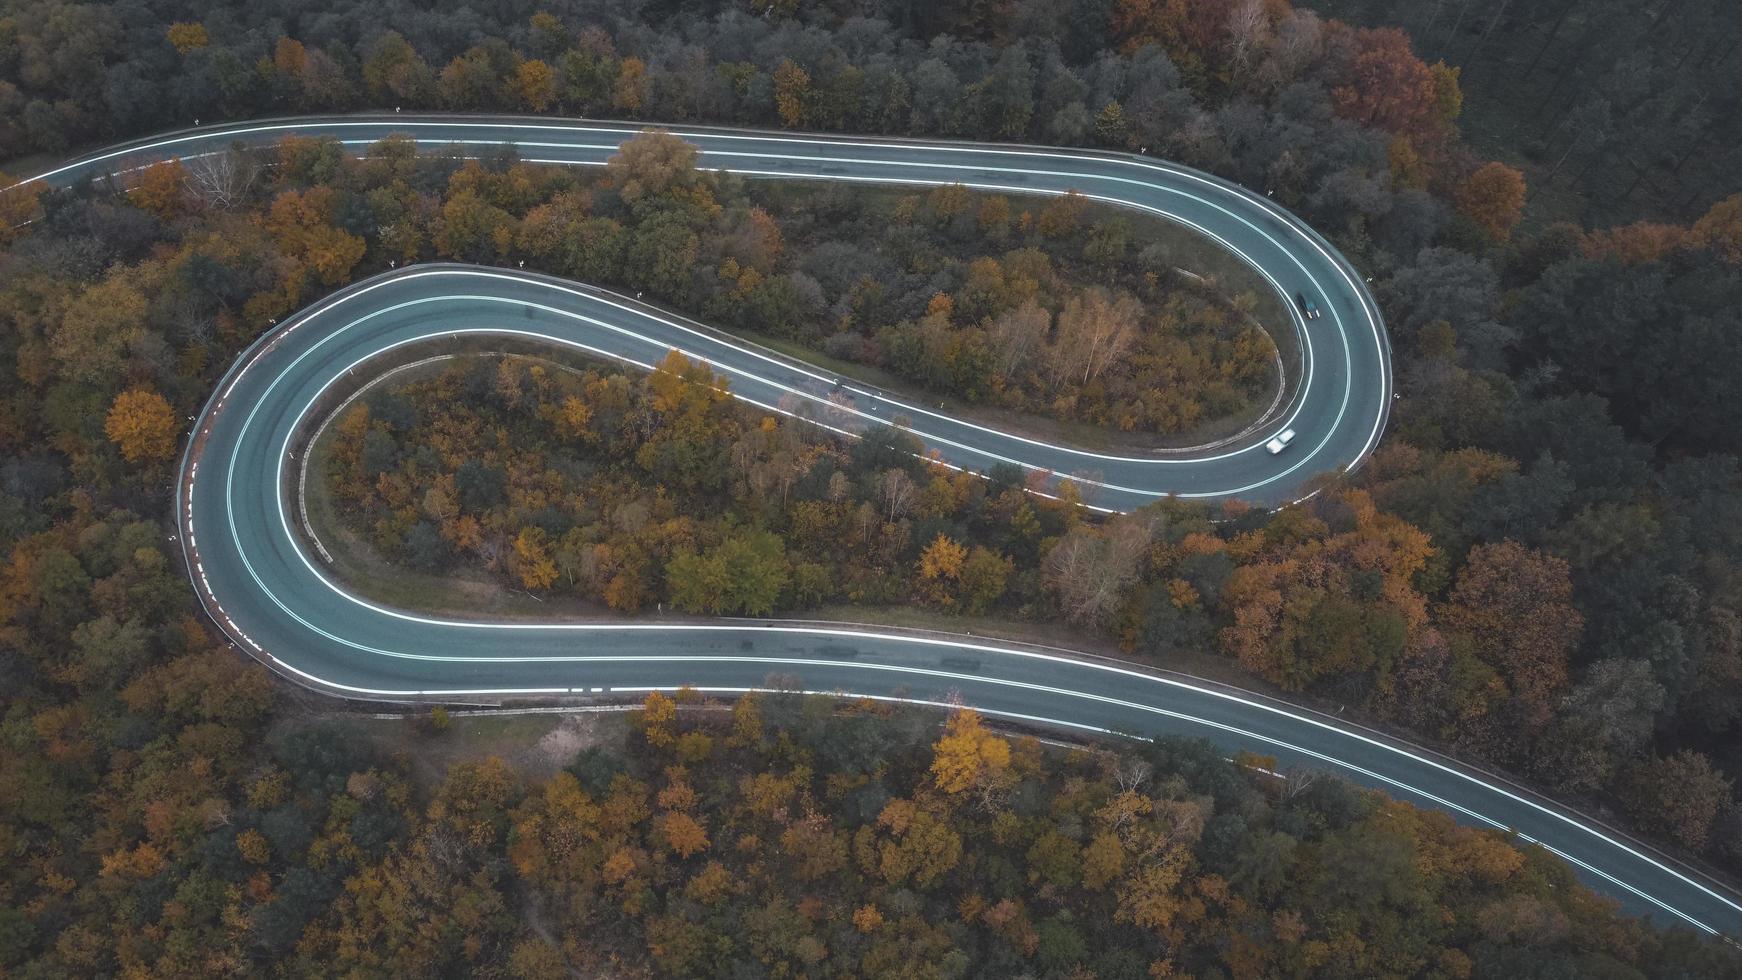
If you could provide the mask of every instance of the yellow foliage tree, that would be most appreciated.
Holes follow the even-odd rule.
[[[960,579],[968,553],[965,546],[940,533],[922,552],[919,563],[918,595],[922,600],[939,605],[953,605],[955,601],[955,588]]]
[[[316,187],[304,192],[284,191],[273,201],[265,220],[267,230],[283,250],[307,266],[325,286],[336,286],[348,281],[350,272],[366,251],[366,242],[331,224],[336,204],[336,191],[327,187]]]
[[[172,24],[166,31],[166,37],[179,54],[185,55],[192,50],[209,46],[209,37],[206,28],[200,23],[177,22]]]
[[[702,905],[711,906],[715,905],[731,894],[737,879],[724,865],[717,861],[711,861],[686,884],[684,892],[685,897]]]
[[[946,733],[934,746],[934,759],[931,769],[935,784],[945,793],[958,794],[996,782],[1007,773],[1010,760],[1010,747],[1007,741],[983,728],[978,712],[964,708],[952,715],[947,724]]]
[[[176,433],[180,427],[173,409],[161,395],[147,388],[133,388],[117,396],[106,418],[105,431],[113,442],[117,444],[126,460],[135,463],[168,459],[174,454]]]
[[[557,569],[548,544],[546,532],[541,527],[529,526],[520,531],[514,542],[517,573],[525,588],[542,590],[550,587],[556,581]]]
[[[646,100],[648,84],[646,74],[646,65],[641,59],[632,56],[623,59],[619,67],[618,77],[613,88],[613,107],[633,114],[639,112]]]
[[[675,740],[673,729],[676,719],[676,703],[661,692],[654,691],[647,694],[639,721],[640,727],[644,736],[650,744],[661,747],[672,745]]]
[[[21,185],[4,172],[0,172],[0,247],[8,246],[22,231],[26,224],[36,214],[43,187],[40,181]]]
[[[594,414],[591,407],[582,397],[571,395],[564,398],[557,415],[558,430],[566,437],[581,440],[588,439],[592,434],[588,427]]]
[[[773,73],[776,106],[783,124],[790,128],[800,126],[805,120],[807,106],[810,96],[810,75],[800,66],[789,58],[783,60]]]
[[[1124,868],[1125,854],[1118,837],[1110,832],[1103,832],[1095,837],[1084,851],[1082,861],[1082,878],[1085,887],[1093,891],[1101,890],[1119,877]]]
[[[733,705],[731,733],[728,739],[728,745],[741,748],[750,747],[760,747],[763,741],[763,721],[760,709],[760,698],[754,694],[745,694]]]
[[[238,849],[244,860],[251,864],[258,865],[265,865],[270,860],[270,848],[267,840],[261,832],[255,829],[249,829],[238,835],[236,841]]]
[[[933,580],[954,580],[960,575],[967,553],[967,548],[940,533],[921,555],[920,570],[922,577]]]
[[[892,832],[893,839],[884,840],[875,852],[874,866],[891,885],[898,885],[910,880],[920,889],[926,889],[956,866],[962,855],[962,839],[949,825],[946,819],[907,800],[898,799],[890,802],[879,815],[878,824]]]
[[[542,112],[552,104],[556,95],[556,74],[549,64],[539,59],[530,59],[520,63],[515,72],[515,84],[522,102],[535,112]]]

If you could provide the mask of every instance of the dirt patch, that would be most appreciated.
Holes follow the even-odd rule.
[[[602,722],[606,715],[595,712],[562,716],[558,724],[548,731],[523,753],[518,768],[529,775],[542,771],[546,777],[565,767],[587,748],[600,745],[604,739],[601,732]]]
[[[591,747],[620,748],[627,731],[623,712],[612,710],[542,710],[538,711],[450,714],[447,728],[437,731],[427,712],[414,715],[373,715],[342,711],[283,714],[268,737],[273,738],[325,724],[343,723],[351,727],[383,757],[404,756],[419,790],[426,793],[434,788],[456,764],[500,758],[528,782],[546,780],[572,762],[580,753]]]

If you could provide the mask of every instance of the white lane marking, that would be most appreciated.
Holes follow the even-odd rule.
[[[1368,312],[1370,323],[1373,319],[1373,315],[1367,308],[1368,306],[1366,298],[1360,289],[1356,288],[1355,293],[1361,300],[1364,312]],[[1657,862],[1647,857],[1644,859],[1670,873],[1678,878],[1679,878],[1685,881],[1688,880],[1678,872],[1674,871],[1674,869],[1665,868]],[[1727,904],[1731,905],[1731,907],[1735,907],[1734,903],[1729,902],[1729,900],[1710,892],[1710,890],[1705,888],[1697,882],[1688,882],[1691,884],[1710,894]],[[1668,908],[1667,906],[1663,906],[1663,904],[1650,896],[1646,896],[1622,882],[1616,881],[1617,884],[1627,888],[1632,891],[1645,897],[1663,907]],[[1369,440],[1369,446],[1373,440],[1376,439],[1379,428],[1382,426],[1383,420],[1383,414],[1375,421],[1375,429],[1373,434]],[[1575,826],[1594,834],[1597,832],[1581,824],[1571,821],[1567,818],[1558,814],[1552,814],[1563,820],[1567,820]],[[1598,834],[1596,835],[1606,840],[1610,843],[1621,847],[1625,850],[1639,857],[1643,857],[1642,855],[1638,855],[1637,852],[1633,852],[1631,848],[1627,848],[1625,845],[1621,845],[1607,838],[1604,835]],[[544,693],[544,689],[526,689],[526,690],[512,692],[506,691],[500,693]],[[1703,923],[1699,923],[1687,916],[1682,915],[1682,917],[1695,924],[1710,931],[1710,927],[1705,926]],[[302,673],[311,679],[321,683],[327,683],[318,678],[300,671],[296,671],[298,673]],[[1599,871],[1595,869],[1590,869],[1590,870],[1607,878],[1611,877]],[[1532,806],[1541,809],[1539,805],[1529,801],[1523,801],[1528,803]],[[288,664],[283,665],[295,672],[295,668]],[[1341,273],[1347,278],[1348,278],[1346,273]],[[1429,764],[1438,765],[1437,763],[1431,763]],[[1319,246],[1314,243],[1315,248]],[[419,693],[429,693],[427,692],[416,692]],[[1339,267],[1340,274],[1342,271]],[[278,660],[275,656],[273,659]],[[1611,881],[1616,879],[1610,878]],[[1671,912],[1676,910],[1670,909]],[[1509,793],[1505,795],[1513,795]],[[1574,862],[1578,864],[1582,862]],[[278,662],[282,663],[284,662],[280,661]],[[1551,813],[1553,811],[1547,811]],[[1680,915],[1679,911],[1677,914]]]
[[[1356,287],[1355,292],[1357,296],[1362,301],[1363,311],[1368,313],[1369,318],[1370,322],[1373,319],[1372,314],[1367,308],[1367,303],[1366,299],[1361,290]],[[1375,430],[1374,435],[1370,437],[1369,444],[1371,444],[1372,439],[1376,439],[1378,429],[1382,424],[1383,419],[1383,415],[1381,415],[1375,424]],[[1584,825],[1573,822],[1574,825],[1586,830],[1591,833],[1597,833]],[[1722,897],[1714,894],[1713,896],[1727,903],[1734,907],[1734,903],[1729,902],[1729,900]],[[1677,872],[1672,869],[1664,868],[1664,870],[1668,871],[1679,878],[1683,877]],[[1712,894],[1712,893],[1696,882],[1689,882],[1692,884],[1708,892],[1708,894]],[[522,692],[520,693],[539,693],[541,689],[530,689],[530,690]],[[1523,801],[1534,807],[1541,809],[1540,805],[1534,803],[1530,801]],[[1624,886],[1622,887],[1628,887],[1630,891],[1632,886],[1626,886],[1625,883],[1619,882],[1616,883]],[[1559,819],[1567,820],[1567,818],[1558,814],[1553,814],[1556,816],[1561,818]],[[1346,279],[1348,278],[1346,273],[1344,273],[1339,267],[1339,273],[1343,274]],[[1631,848],[1626,848],[1625,845],[1616,845],[1622,847],[1627,850],[1631,852]],[[1654,864],[1657,864],[1657,862],[1653,861],[1649,858],[1644,858]],[[1696,922],[1695,924],[1699,925],[1703,928],[1710,928],[1703,926],[1705,925]],[[308,676],[312,679],[319,680],[318,678],[314,678],[313,675],[306,675],[304,676]],[[1429,760],[1422,760],[1425,761],[1430,761],[1430,764],[1437,765],[1437,763],[1433,763]],[[138,150],[144,148],[135,148],[135,153]],[[1313,243],[1315,248],[1318,247],[1316,243]],[[1642,897],[1646,897],[1649,898],[1649,896],[1645,896],[1641,893],[1638,894],[1642,894]],[[1610,840],[1610,843],[1617,843],[1611,840]],[[1598,834],[1599,837],[1603,837],[1603,835]],[[511,625],[509,624],[498,624],[501,625]],[[754,138],[752,137],[742,137],[745,138]],[[1608,840],[1605,836],[1603,839]],[[1509,793],[1505,795],[1513,795]],[[1639,856],[1636,852],[1632,852]],[[1596,873],[1602,874],[1600,871]],[[284,665],[288,667],[291,665]],[[1663,866],[1657,865],[1661,868]],[[1651,900],[1656,901],[1655,898]],[[1606,874],[1605,877],[1609,877]],[[1661,905],[1663,903],[1657,903]],[[1689,921],[1695,921],[1690,919]],[[1457,775],[1462,775],[1461,773]],[[1468,776],[1464,778],[1469,778]],[[1486,783],[1482,785],[1487,785]],[[1494,788],[1493,786],[1489,788]],[[1504,790],[1500,792],[1505,792]],[[1591,869],[1594,871],[1596,869]],[[1682,916],[1685,918],[1687,916]],[[278,658],[274,658],[275,660]],[[1685,878],[1682,880],[1686,880]],[[1319,250],[1323,251],[1322,249]],[[1553,811],[1547,811],[1552,812]]]
[[[510,272],[464,267],[422,270],[386,279],[334,298],[332,303],[309,311],[296,326],[337,310],[344,303],[380,288],[424,277],[468,277],[499,280],[573,296],[583,304],[597,303],[617,309],[631,317],[658,323],[722,350],[739,354],[824,384],[833,376],[816,372],[810,365],[779,360],[649,311],[544,279]],[[532,308],[562,318],[574,320],[662,349],[673,349],[708,361],[713,368],[793,395],[826,408],[851,414],[883,427],[889,420],[849,406],[839,405],[818,394],[782,384],[709,355],[690,351],[644,334],[579,313],[530,300],[480,294],[440,294],[401,302],[363,314],[331,331],[293,361],[274,381],[273,386],[310,354],[376,316],[419,305],[462,300]],[[1193,466],[1255,452],[1260,444],[1207,456],[1184,458],[1126,457],[1089,452],[1005,433],[912,406],[881,396],[878,403],[891,405],[1013,441],[1069,455],[1146,467]],[[1246,492],[1272,483],[1310,463],[1321,450],[1316,448],[1290,467],[1266,479],[1245,486],[1207,491],[1185,492],[1132,487],[1059,473],[1062,478],[1145,496],[1222,497]],[[1054,468],[1038,465],[912,427],[908,430],[932,442],[1035,471],[1058,472]],[[491,331],[475,328],[429,330],[428,338],[459,332],[517,333],[558,344],[584,346],[563,337],[511,328]],[[353,367],[396,345],[379,348],[353,363]]]
[[[350,646],[370,652],[375,652],[383,655],[394,656],[401,656],[413,659],[433,660],[437,659],[444,660],[453,660],[500,659],[504,662],[546,662],[556,660],[567,660],[590,659],[592,658],[438,658],[426,656],[397,654],[387,651],[375,650],[334,635],[316,627],[299,616],[295,612],[284,606],[283,602],[278,597],[265,587],[264,583],[260,583],[262,587],[272,599],[282,609],[293,618],[302,623],[306,627],[339,643]],[[611,628],[622,629],[626,627],[614,627],[590,624],[564,624],[557,626],[544,626],[537,624],[472,624],[457,622],[447,622],[400,614],[400,618],[416,621],[435,623],[442,625],[459,626],[466,626],[478,628],[488,628],[511,629],[517,628],[568,629],[613,629]],[[257,582],[261,582],[252,567],[252,563],[247,561],[247,557],[240,545],[239,537],[236,537],[237,532],[234,525],[233,504],[232,500],[232,536],[236,541],[238,549],[238,553],[244,563],[248,565],[252,577],[255,577]],[[1575,826],[1577,826],[1605,841],[1622,847],[1638,856],[1644,857],[1631,849],[1619,844],[1606,836],[1588,827],[1569,820],[1564,817],[1560,817]],[[683,627],[661,626],[654,624],[634,624],[627,628],[634,629],[638,628],[663,629],[681,631]],[[847,636],[858,635],[862,636],[866,634],[852,631],[836,631],[833,635],[845,635]],[[1652,861],[1652,863],[1665,870],[1680,877],[1684,877],[1675,872],[1671,869],[1665,868],[1660,863]],[[643,658],[623,658],[636,661],[648,661],[664,658]],[[232,454],[231,467],[231,473],[233,478],[234,467],[236,460],[236,454]],[[1463,777],[1484,786],[1489,786],[1489,785],[1478,780],[1474,780],[1467,776]],[[1536,804],[1529,801],[1522,801],[1538,809],[1545,809]],[[719,629],[719,627],[698,626],[694,629]],[[1515,795],[1502,790],[1498,790],[1506,795],[1518,799]],[[1618,885],[1631,889],[1633,887],[1621,882],[1617,882]],[[1706,928],[1703,923],[1699,923],[1689,917],[1689,921]],[[971,648],[971,646],[966,644],[953,644],[954,646]],[[260,406],[257,403],[254,408],[257,411]],[[1714,896],[1726,901],[1721,896]],[[1698,883],[1692,883],[1699,887],[1704,887],[1698,885]],[[1413,755],[1409,753],[1400,753],[1407,755]],[[734,660],[739,658],[725,658]],[[748,627],[744,629],[757,629]],[[1490,786],[1489,788],[1494,789],[1498,789]],[[442,331],[435,331],[439,334]],[[1645,860],[1651,861],[1648,857]],[[1449,770],[1448,771],[1455,772],[1455,770]],[[1544,812],[1554,812],[1545,810]],[[1429,764],[1438,765],[1430,762]],[[713,658],[717,660],[721,658]],[[1341,730],[1331,729],[1335,731]],[[1460,773],[1458,775],[1464,775]]]
[[[1129,158],[1111,158],[1088,154],[1065,154],[996,146],[968,147],[915,143],[899,144],[768,136],[677,132],[698,140],[732,139],[826,147],[893,148],[933,150],[991,156],[1010,155],[1096,162],[1155,171],[1198,182],[1232,199],[1259,206],[1328,260],[1357,296],[1374,334],[1383,379],[1374,427],[1360,454],[1343,467],[1347,470],[1357,466],[1376,440],[1389,407],[1389,372],[1380,329],[1358,285],[1291,213],[1237,185],[1222,182],[1188,169]],[[1076,171],[1049,171],[969,164],[831,157],[703,149],[703,156],[738,156],[759,159],[784,159],[817,164],[840,163],[879,167],[1010,173],[1123,183],[1190,199],[1229,216],[1271,244],[1303,273],[1329,308],[1344,345],[1345,387],[1336,420],[1314,451],[1322,448],[1338,430],[1352,394],[1353,377],[1350,342],[1340,314],[1329,300],[1330,293],[1299,258],[1263,229],[1213,200],[1159,184],[1114,175]],[[1170,211],[1115,196],[1084,195],[1091,198],[1155,213],[1190,227],[1211,238],[1269,280],[1298,329],[1307,368],[1302,400],[1281,427],[1289,427],[1304,409],[1313,369],[1311,333],[1299,318],[1290,292],[1279,284],[1262,265],[1215,234]],[[437,122],[333,122],[330,128],[422,125],[428,128],[478,128],[525,129],[629,135],[639,130],[521,123]],[[108,158],[187,141],[243,134],[308,128],[308,124],[293,122],[190,135],[130,148],[85,161],[85,166]],[[728,172],[788,179],[816,179],[879,183],[908,183],[933,186],[960,181],[758,171],[727,167]],[[496,144],[602,152],[616,150],[615,144],[548,143],[490,138],[461,141],[466,145]],[[1063,190],[977,183],[964,185],[1020,193],[1061,194]],[[1127,458],[1087,453],[1039,442],[1058,451],[1119,461]],[[532,162],[572,165],[600,165],[604,161],[536,160]],[[49,176],[82,164],[74,163],[31,180]],[[1305,464],[1305,457],[1280,475],[1288,475]],[[339,140],[343,143],[370,144],[377,140]],[[918,406],[903,406],[924,413]],[[1151,461],[1140,457],[1131,462]]]
[[[1129,156],[1113,156],[1089,151],[1065,152],[1020,145],[935,143],[919,140],[856,140],[817,135],[730,132],[719,130],[678,128],[669,131],[683,138],[699,141],[782,143],[816,147],[849,147],[861,149],[924,151],[950,154],[1019,156],[1101,164],[1152,171],[1194,182],[1266,211],[1327,260],[1357,299],[1371,329],[1382,369],[1381,404],[1362,452],[1344,468],[1349,471],[1361,463],[1376,443],[1390,409],[1391,371],[1388,355],[1389,347],[1379,322],[1378,310],[1357,278],[1305,223],[1269,198],[1260,196],[1241,186],[1177,164]],[[212,141],[235,136],[314,129],[385,128],[390,134],[410,129],[517,130],[571,134],[584,133],[628,137],[658,124],[594,123],[582,120],[539,122],[524,120],[455,120],[415,119],[339,120],[303,117],[274,123],[214,129],[129,146],[78,160],[18,183],[43,180],[74,168],[193,141]],[[450,141],[459,145],[519,145],[527,141],[491,137]],[[1341,332],[1341,315],[1328,303]],[[1285,292],[1283,298],[1292,315],[1293,306]],[[1314,280],[1323,299],[1329,294]],[[575,144],[559,143],[545,145],[567,147]]]
[[[1537,846],[1624,889],[1638,897],[1714,935],[1722,935],[1716,929],[1586,862],[1489,817],[1390,777],[1285,741],[1183,713],[1162,709],[1152,709],[1159,713],[1180,720],[1203,725],[1298,753],[1365,776],[1396,789],[1417,795],[1447,809],[1463,814],[1490,827]],[[779,689],[674,685],[642,688],[613,688],[613,691],[677,691],[686,688],[704,694],[794,693],[860,699],[952,709],[964,707],[953,702],[825,690],[786,692]],[[1146,741],[1154,739],[1109,728],[999,709],[975,708],[980,713],[1021,721],[1071,728],[1111,736]],[[1283,777],[1281,773],[1255,767],[1269,775]]]
[[[574,658],[590,662],[669,662],[742,663],[853,668],[925,675],[966,683],[977,682],[1099,702],[1200,725],[1311,757],[1415,795],[1537,845],[1712,935],[1721,935],[1716,928],[1621,879],[1498,820],[1389,776],[1287,741],[1179,711],[1068,689],[931,669],[791,658],[725,656],[715,657],[655,656],[649,657],[598,657]],[[1554,817],[1662,870],[1741,912],[1734,902],[1626,845],[1564,815],[1428,759],[1404,752],[1400,753]],[[522,696],[568,693],[568,688],[517,688],[431,691],[393,691],[334,684],[273,656],[273,661],[293,673],[320,684],[359,694],[412,697],[440,694],[459,696]],[[1108,734],[1126,734],[1114,730],[1061,719],[977,707],[984,713]],[[943,707],[960,707],[956,704],[840,690],[797,691],[912,703]],[[1236,701],[1310,723],[1362,741],[1373,740],[1263,705],[1229,696]],[[612,693],[637,693],[655,690],[676,690],[685,685],[612,686]],[[746,693],[772,691],[764,688],[692,687],[703,693]],[[1214,695],[1227,696],[1174,682],[1182,687]],[[1163,678],[1133,674],[1146,680],[1168,682]],[[1401,751],[1382,743],[1372,743],[1395,752]],[[1097,666],[1077,661],[1070,661],[1076,666]]]
[[[1343,344],[1344,388],[1338,410],[1323,438],[1308,453],[1292,455],[1296,462],[1270,479],[1230,491],[1194,495],[1215,496],[1250,491],[1298,471],[1325,448],[1340,428],[1353,393],[1352,343],[1329,292],[1307,266],[1268,232],[1214,201],[1171,187],[1112,175],[953,164],[704,150],[702,156],[739,156],[757,159],[785,159],[809,163],[845,163],[865,166],[1008,173],[1117,182],[1186,198],[1223,213],[1268,242],[1305,276],[1331,313],[1331,319]],[[1289,417],[1275,426],[1277,430],[1293,427],[1309,400],[1316,366],[1312,333],[1298,311],[1291,291],[1282,286],[1260,262],[1207,228],[1171,211],[1121,197],[1077,191],[1083,198],[1155,214],[1210,238],[1263,277],[1278,294],[1301,343],[1304,366],[1300,397]],[[725,167],[716,169],[737,175],[782,179],[936,187],[954,183],[968,188],[1041,196],[1062,196],[1070,190],[975,181],[902,178],[883,175],[848,175]],[[1220,456],[1198,456],[1168,460],[1100,454],[1023,437],[889,399],[883,399],[909,411],[941,419],[1003,438],[1098,460],[1135,463],[1208,461],[1258,449],[1264,439]],[[1386,369],[1382,369],[1382,383],[1374,429],[1361,453],[1343,468],[1352,471],[1376,440],[1389,406]],[[533,144],[514,142],[506,145],[597,151],[616,150],[616,145],[572,144]],[[603,166],[604,160],[526,159],[528,163],[571,166]],[[1112,489],[1163,497],[1165,492],[1153,492],[1102,484]],[[357,145],[371,145],[373,140],[341,141]],[[1000,461],[1028,465],[1003,457],[991,457]]]
[[[1375,431],[1374,435],[1370,437],[1369,445],[1374,437],[1376,439],[1378,427],[1382,425],[1383,415],[1381,415],[1375,424]],[[1356,292],[1361,299],[1364,311],[1367,312],[1367,303],[1365,297],[1361,295],[1361,291],[1357,289]],[[1369,311],[1369,320],[1373,318]],[[135,148],[136,151],[142,148]],[[1345,272],[1345,279],[1347,277]]]
[[[1273,706],[1167,678],[1156,677],[1109,665],[977,643],[886,634],[860,630],[691,624],[531,624],[469,623],[398,614],[398,618],[439,626],[491,629],[528,629],[589,631],[752,632],[867,638],[1031,658],[1074,667],[1106,671],[1207,695],[1265,711],[1373,746],[1441,771],[1554,818],[1655,867],[1742,912],[1742,907],[1660,862],[1575,819],[1464,772],[1393,745]],[[826,666],[935,676],[946,679],[1028,689],[1042,693],[1100,701],[1200,723],[1276,744],[1288,744],[1226,725],[1164,709],[1063,688],[920,668],[796,658],[725,656],[669,656],[459,657],[404,653],[372,647],[340,637],[314,625],[289,608],[261,583],[268,596],[289,615],[307,628],[344,646],[397,659],[439,662],[566,663],[603,662],[654,663],[751,663],[793,666]],[[398,696],[422,696],[432,694],[531,694],[559,693],[570,689],[539,689],[426,690],[415,692],[378,691],[328,682],[267,653],[273,661],[302,676],[340,690]],[[1715,934],[1716,929],[1621,880],[1576,860],[1583,867],[1700,928]],[[1327,755],[1300,749],[1312,756],[1364,774],[1369,771]],[[1437,801],[1435,796],[1374,772],[1372,777]],[[1444,805],[1502,827],[1498,822],[1449,801]],[[238,540],[238,554],[256,581],[260,581]]]

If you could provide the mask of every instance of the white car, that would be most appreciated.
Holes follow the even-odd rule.
[[[1270,440],[1264,445],[1270,454],[1280,454],[1292,441],[1295,436],[1294,430],[1286,429]]]

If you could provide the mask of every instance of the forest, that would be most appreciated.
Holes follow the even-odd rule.
[[[1516,3],[1511,0],[1315,0],[1312,6],[1325,15],[1360,23],[1397,25],[1408,31],[1423,57],[1443,58],[1461,66],[1460,83],[1468,98],[1463,130],[1471,144],[1524,168],[1533,184],[1531,212],[1597,226],[1644,220],[1690,221],[1742,187],[1742,134],[1737,93],[1742,92],[1742,28],[1726,0],[1627,3],[1580,0]]]
[[[482,360],[414,384],[466,394],[433,413],[387,390],[347,419],[331,480],[380,497],[349,512],[373,545],[413,566],[482,567],[516,585],[618,608],[801,610],[825,599],[1074,624],[1159,665],[1182,648],[1215,653],[1259,683],[1323,700],[1512,772],[1729,876],[1742,871],[1742,593],[1736,373],[1742,362],[1742,196],[1643,209],[1634,225],[1536,221],[1523,173],[1466,146],[1460,66],[1419,58],[1401,31],[1351,26],[1276,2],[1060,4],[543,6],[433,11],[392,3],[338,9],[11,2],[0,8],[0,157],[40,156],[202,119],[363,107],[490,108],[1143,148],[1276,193],[1371,274],[1393,336],[1401,399],[1378,455],[1307,504],[1275,514],[1168,504],[1105,522],[1025,494],[1011,473],[973,481],[934,473],[895,432],[840,445],[705,394],[706,367],[673,362],[650,376],[522,358]],[[1008,771],[991,795],[950,793],[927,731],[895,744],[900,726],[867,710],[850,723],[867,756],[833,756],[806,731],[852,710],[811,705],[767,726],[760,747],[655,704],[616,756],[534,784],[484,762],[423,789],[343,733],[270,738],[297,702],[203,623],[170,546],[169,488],[182,429],[234,355],[276,319],[386,262],[443,257],[504,261],[646,289],[658,262],[587,267],[633,249],[719,258],[655,289],[691,314],[762,331],[790,308],[789,339],[996,407],[1009,395],[927,375],[945,350],[1023,309],[1024,276],[1057,331],[1074,295],[1133,296],[1150,318],[1143,344],[1173,328],[1212,364],[1250,363],[1220,305],[1160,276],[1094,270],[1092,211],[1072,236],[1051,236],[1013,197],[1010,240],[947,194],[823,202],[860,228],[852,244],[934,253],[942,279],[908,280],[881,311],[856,310],[852,283],[804,261],[842,236],[731,180],[661,187],[638,214],[621,192],[499,158],[467,166],[392,141],[353,161],[332,144],[299,141],[215,173],[164,165],[128,189],[0,190],[0,846],[0,968],[19,976],[381,973],[402,962],[433,972],[542,977],[614,952],[620,970],[745,963],[736,976],[827,971],[964,975],[950,948],[1043,976],[1275,974],[1725,976],[1717,948],[1617,918],[1546,859],[1325,780],[1293,797],[1190,746],[1162,746],[1136,786],[1093,760],[1035,761],[1023,742],[998,750],[960,719],[949,730]],[[1061,407],[1043,387],[1012,386],[1026,409],[1120,426],[1112,386]],[[614,945],[567,951],[534,928],[554,915],[590,916]],[[740,776],[791,783],[786,813],[758,815]],[[932,891],[915,877],[954,841],[975,861]],[[796,857],[812,842],[830,874],[811,903]],[[594,807],[597,840],[539,820]],[[1581,146],[1548,185],[1606,168]],[[1112,877],[1088,855],[1110,833],[1124,862]],[[772,228],[784,246],[765,268],[751,255]],[[974,285],[978,258],[994,259],[1002,283]],[[586,229],[619,244],[562,251]],[[910,207],[909,239],[880,228]]]

